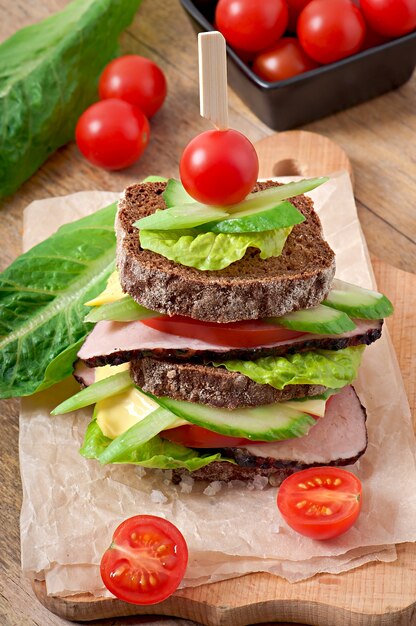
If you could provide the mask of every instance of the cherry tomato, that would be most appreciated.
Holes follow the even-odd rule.
[[[304,333],[287,329],[258,320],[250,320],[243,322],[233,322],[224,324],[213,322],[205,322],[177,315],[145,319],[140,322],[145,325],[165,333],[202,340],[212,344],[235,347],[253,347],[275,343],[301,337]]]
[[[215,19],[218,28],[222,33],[229,44],[234,47],[249,51],[258,51],[274,43],[285,32],[288,21],[288,10],[286,0],[219,0],[216,8]]]
[[[289,12],[288,30],[291,32],[296,33],[296,27],[298,18],[300,13],[303,9],[311,0],[287,0]]]
[[[362,46],[362,50],[366,50],[383,44],[387,42],[388,38],[385,37],[367,27],[366,32],[365,38]]]
[[[301,47],[297,39],[292,37],[286,37],[281,39],[275,44],[258,55],[254,61],[253,66],[253,71],[262,78],[267,81],[272,82],[286,79],[296,75],[318,67],[317,63],[308,57]]]
[[[182,182],[186,190],[193,198],[205,204],[223,206],[240,202],[251,192],[257,180],[259,168],[258,158],[254,147],[246,137],[237,131],[231,129],[223,131],[215,130],[203,132],[192,140],[186,147],[182,155],[180,163],[180,174]]]
[[[185,425],[160,432],[161,437],[170,441],[176,443],[193,448],[213,448],[236,447],[249,444],[264,443],[257,441],[252,441],[248,439],[222,435],[201,427],[194,425]]]
[[[117,528],[114,533],[111,544],[102,557],[100,568],[101,577],[108,590],[121,600],[135,604],[146,605],[162,602],[176,590],[184,575],[188,560],[188,551],[186,542],[180,531],[169,521],[159,517],[148,515],[137,515],[122,522]]]
[[[333,62],[358,52],[362,47],[366,29],[364,20],[359,9],[349,0],[312,0],[303,10],[298,18],[297,31],[300,43],[307,54],[316,61],[324,64]]]
[[[302,535],[321,540],[336,537],[344,533],[354,524],[360,513],[362,502],[362,487],[358,478],[350,472],[336,467],[319,467],[305,470],[293,474],[284,480],[279,489],[277,500],[278,507],[283,518],[290,527]]]
[[[79,150],[91,163],[109,170],[115,170],[127,167],[139,159],[148,144],[150,133],[149,123],[146,117],[137,107],[118,99],[109,99],[95,103],[84,112],[79,119],[76,128],[76,140]]]
[[[361,9],[368,24],[372,30],[386,37],[398,37],[410,32],[416,28],[416,0],[361,0]]]
[[[114,60],[107,65],[102,74],[99,81],[99,99],[118,98],[136,106],[145,114],[147,118],[151,118],[161,107],[166,97],[167,91],[166,79],[161,69],[152,61],[144,57],[136,55],[125,55]]]

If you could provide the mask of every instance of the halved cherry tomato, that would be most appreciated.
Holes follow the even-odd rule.
[[[260,320],[250,320],[243,322],[235,322],[223,324],[214,322],[205,322],[182,316],[175,315],[173,316],[165,316],[141,320],[145,325],[165,333],[201,340],[216,345],[235,347],[253,347],[271,344],[296,338],[306,333],[286,329]]]
[[[344,533],[354,524],[360,513],[362,504],[362,488],[360,480],[351,472],[335,467],[319,467],[305,470],[293,474],[284,480],[279,489],[277,500],[277,504],[281,514],[288,525],[300,534],[319,540],[334,538]]]
[[[240,202],[251,192],[257,180],[259,168],[258,158],[254,146],[245,136],[237,131],[231,129],[227,130],[214,130],[206,131],[198,135],[185,147],[180,162],[180,174],[183,185],[188,193],[199,202],[210,205],[224,206]]]
[[[213,448],[236,447],[243,445],[262,443],[261,441],[252,441],[248,439],[228,436],[219,434],[195,425],[184,425],[178,427],[163,431],[160,434],[161,437],[170,441],[176,443],[192,448]]]
[[[101,561],[100,572],[103,581],[108,590],[121,600],[135,604],[146,605],[162,602],[176,590],[184,575],[188,560],[188,551],[186,542],[180,531],[169,521],[155,516],[147,515],[139,515],[130,518],[121,523],[114,532],[111,545],[104,554]]]

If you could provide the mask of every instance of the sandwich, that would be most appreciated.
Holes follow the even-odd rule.
[[[277,486],[288,474],[319,465],[351,465],[364,453],[367,445],[366,413],[353,387],[365,347],[381,337],[383,318],[392,313],[392,305],[385,296],[335,279],[335,255],[326,241],[311,199],[303,194],[327,180],[315,179],[282,185],[273,181],[259,182],[245,201],[232,208],[206,207],[192,201],[179,181],[154,179],[128,187],[120,198],[115,225],[117,240],[117,267],[103,292],[86,303],[91,309],[85,320],[96,324],[79,350],[74,375],[84,389],[53,410],[55,415],[94,404],[93,418],[87,430],[80,454],[103,463],[133,463],[144,467],[172,470],[172,480],[179,483],[185,476],[208,481],[263,480]]]

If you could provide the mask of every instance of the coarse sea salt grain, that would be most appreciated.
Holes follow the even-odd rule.
[[[154,503],[158,504],[162,504],[167,503],[168,499],[161,491],[157,490],[152,490],[150,497],[151,501]]]
[[[206,488],[203,492],[205,495],[209,496],[213,496],[217,494],[222,488],[223,484],[221,481],[212,481]]]
[[[268,477],[259,475],[255,475],[252,481],[248,484],[248,488],[252,490],[262,490],[268,485],[269,481]]]
[[[185,475],[184,474],[179,485],[182,493],[188,494],[192,492],[193,486],[195,481],[194,480],[191,476]]]

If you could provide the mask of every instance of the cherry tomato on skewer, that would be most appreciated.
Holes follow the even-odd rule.
[[[204,132],[194,138],[186,147],[182,155],[180,163],[180,174],[183,185],[188,193],[199,202],[210,205],[223,206],[234,204],[243,200],[252,190],[257,180],[259,168],[258,158],[254,147],[246,137],[237,131],[229,129],[230,130],[213,130]]]

